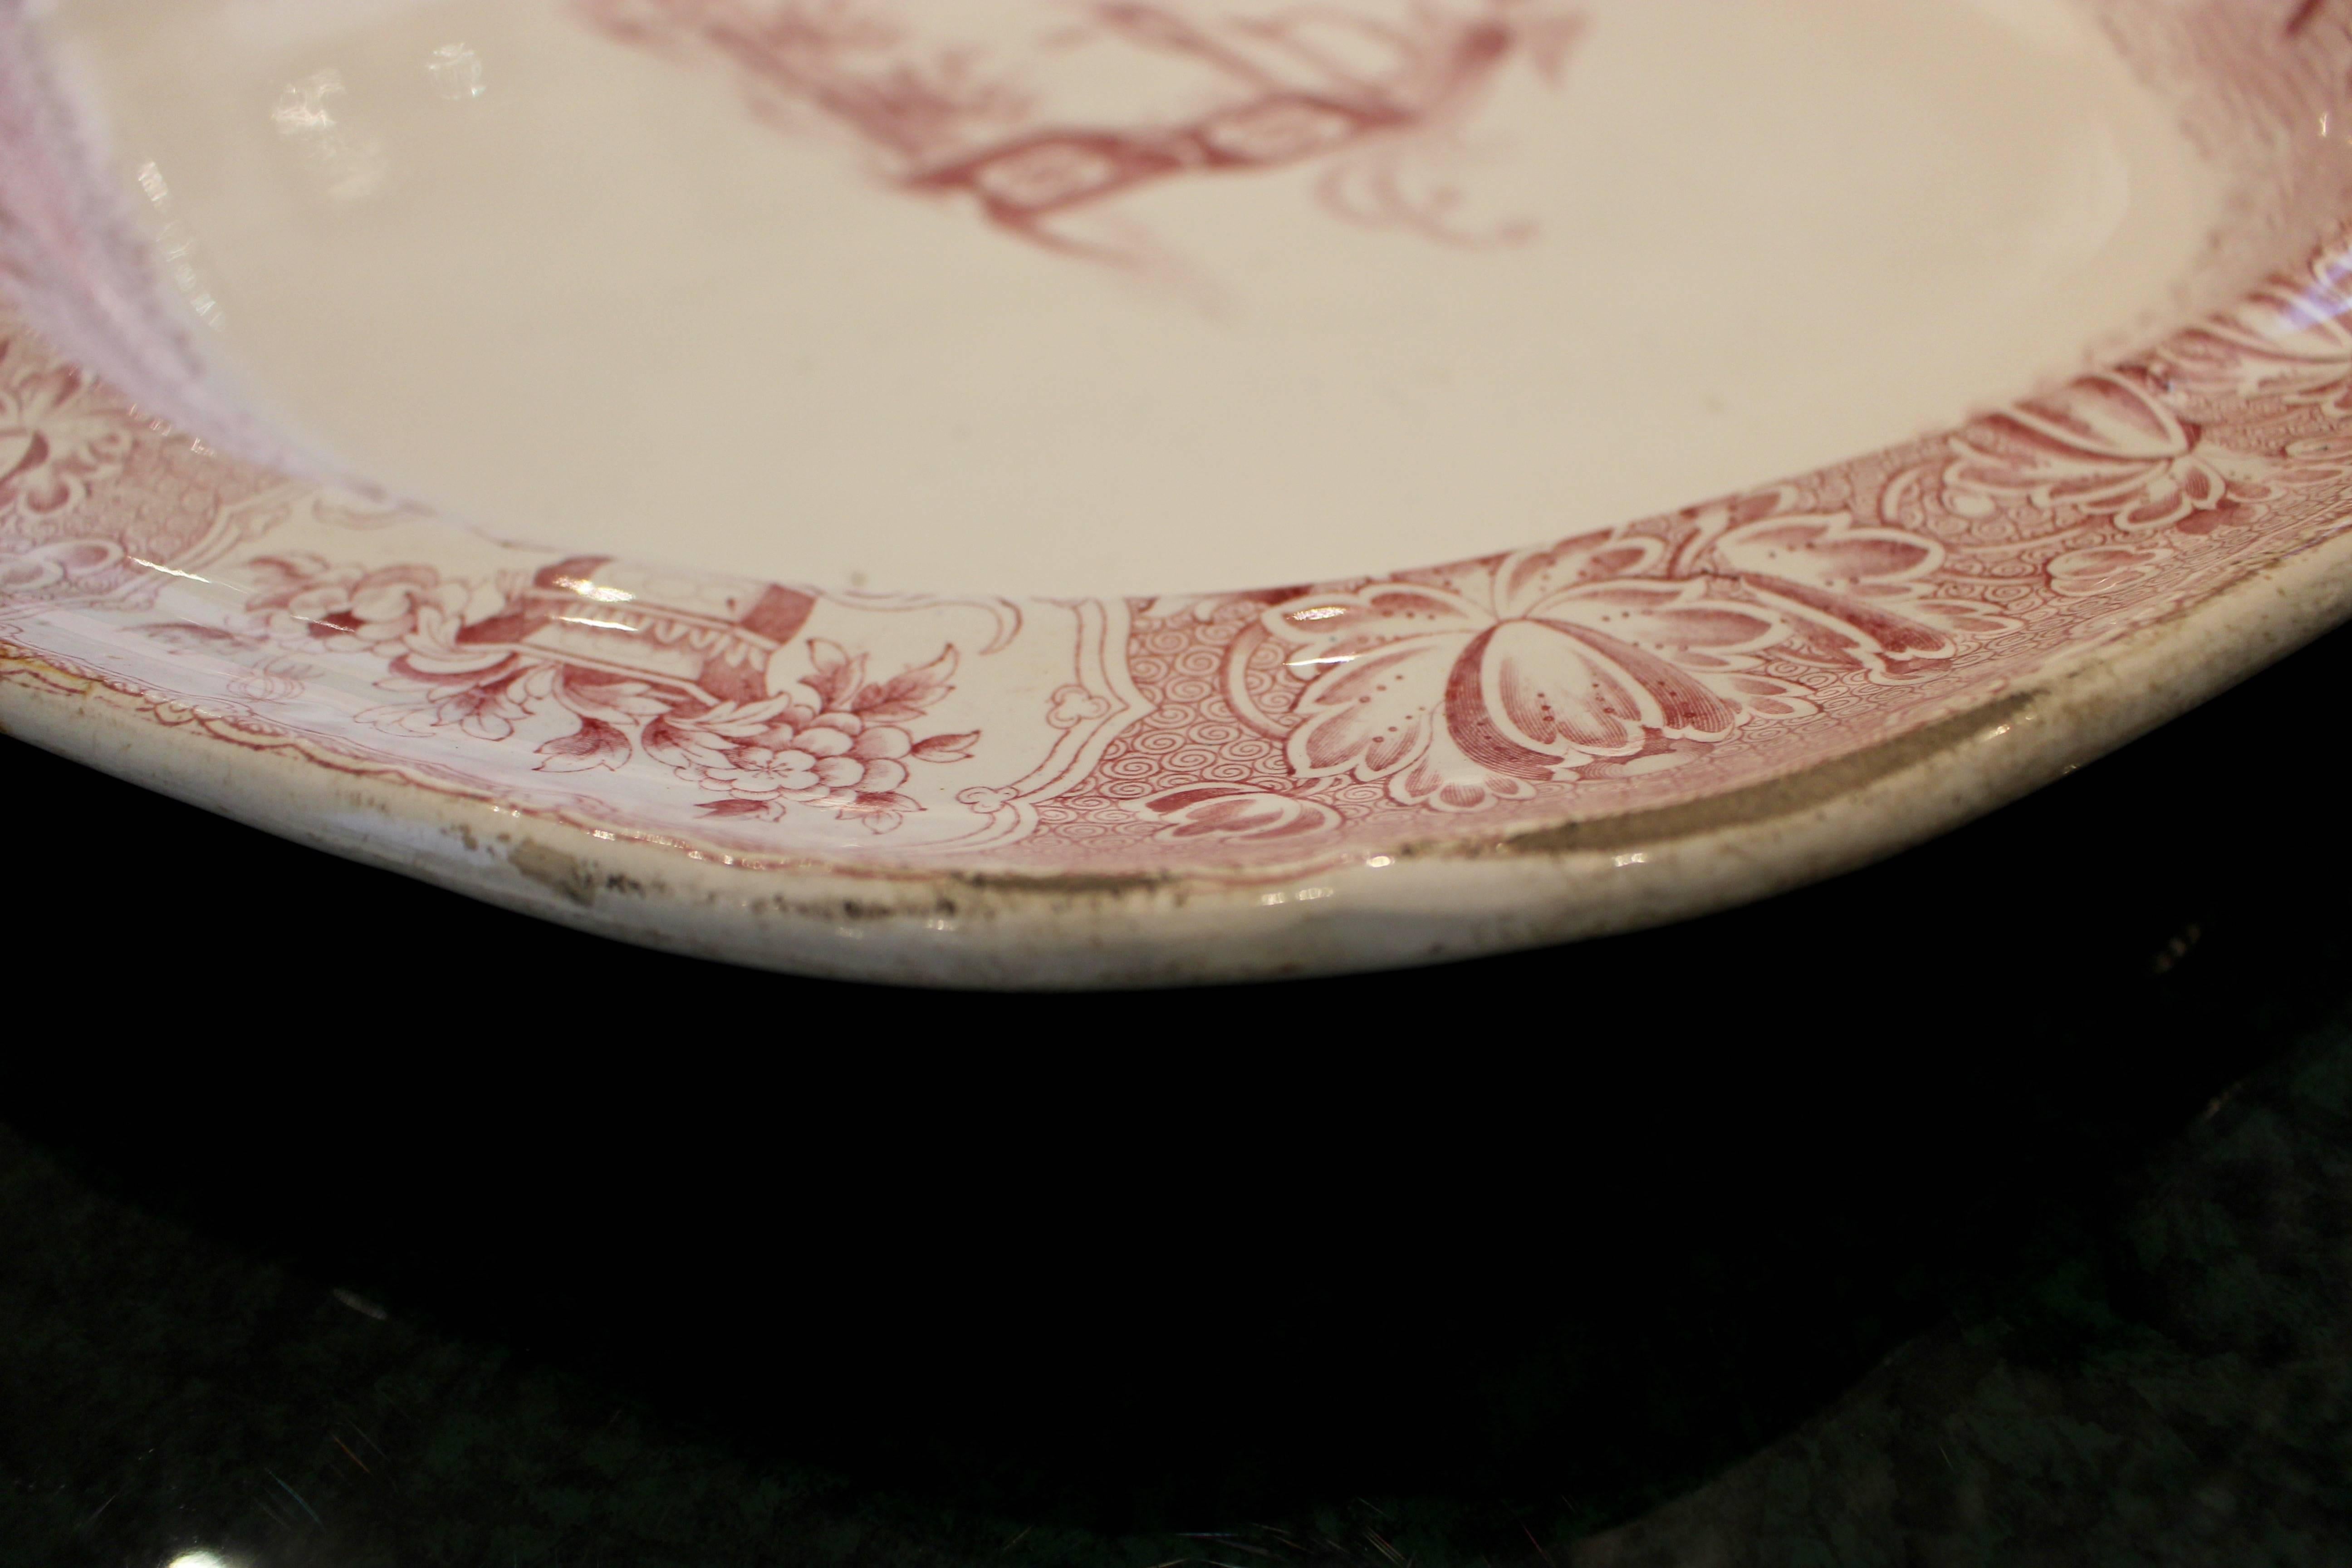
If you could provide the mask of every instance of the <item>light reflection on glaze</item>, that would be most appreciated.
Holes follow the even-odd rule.
[[[115,146],[159,167],[214,310],[218,369],[341,468],[502,536],[830,585],[1084,595],[1326,580],[1598,527],[1913,435],[2077,369],[2091,340],[2152,329],[2210,228],[2210,176],[2155,99],[2063,0],[2009,1],[2041,33],[1959,0],[1918,0],[1894,24],[1881,0],[1201,0],[942,7],[925,0],[860,0],[873,47],[779,42],[806,6],[731,0],[598,2],[479,0],[323,8],[226,0],[60,0],[47,23],[112,117]],[[939,85],[967,57],[966,98]]]

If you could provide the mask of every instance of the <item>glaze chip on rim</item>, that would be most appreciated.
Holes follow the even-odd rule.
[[[1948,431],[1701,506],[1448,566],[1265,591],[1127,600],[877,596],[503,544],[410,509],[279,474],[215,448],[237,437],[128,325],[132,286],[67,254],[63,165],[0,176],[0,231],[28,314],[88,363],[153,394],[138,406],[16,320],[0,320],[0,721],[26,738],[298,837],[629,939],[816,973],[944,983],[1093,985],[1270,975],[1444,957],[1647,923],[1772,889],[1890,851],[2020,793],[2214,691],[2352,609],[2352,227],[2313,239],[2298,214],[2352,211],[2352,163],[2315,137],[2217,248],[2225,264],[2268,272],[2237,304],[2137,355]],[[2232,5],[2179,25],[2228,67],[2219,101],[2263,104],[2263,124],[2323,122],[2352,63],[2352,35],[2315,5],[2258,21]],[[36,145],[23,71],[0,81],[0,144]],[[0,56],[22,17],[0,5]]]

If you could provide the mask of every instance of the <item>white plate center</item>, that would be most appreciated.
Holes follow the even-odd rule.
[[[1924,433],[2167,326],[2220,208],[2219,176],[2065,0],[55,0],[49,21],[225,369],[284,425],[376,480],[506,537],[824,585],[1075,595],[1160,593],[1326,579],[1447,560],[1626,521]]]

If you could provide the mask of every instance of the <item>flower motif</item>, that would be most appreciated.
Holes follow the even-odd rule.
[[[1963,516],[1988,516],[2002,502],[2021,502],[2043,510],[2064,508],[2111,519],[2127,532],[2174,527],[2231,501],[2230,480],[2200,447],[2200,431],[2167,408],[2137,375],[2104,372],[1976,422],[1951,440],[1954,458],[1942,476],[1949,506]]]
[[[2259,289],[2233,308],[2177,336],[2159,352],[2158,366],[2183,390],[2241,398],[2277,396],[2297,405],[2315,405],[2336,419],[2352,418],[2352,330],[2345,320],[2352,311],[2352,256],[2333,250],[2317,258],[2305,279],[2283,279]]]
[[[123,552],[111,542],[93,540],[63,540],[21,551],[0,545],[0,597],[26,597],[98,576],[121,563]]]
[[[1942,668],[1959,652],[1958,635],[1993,636],[2015,629],[2019,623],[1971,600],[1940,597],[1931,578],[1947,560],[1945,546],[1929,537],[1896,528],[1858,525],[1850,514],[1785,510],[1794,499],[1786,489],[1761,492],[1685,513],[1694,531],[1676,553],[1675,575],[1727,577],[1789,617],[1793,634],[1785,656],[1826,668],[1869,671],[1875,680],[1907,680]]]
[[[1194,784],[1136,803],[1135,810],[1164,824],[1153,837],[1163,841],[1178,842],[1206,837],[1253,841],[1288,840],[1322,834],[1342,825],[1341,813],[1324,803],[1287,795],[1224,784]]]
[[[269,589],[249,600],[238,626],[289,647],[359,652],[386,660],[420,689],[434,689],[496,667],[509,657],[509,650],[493,642],[466,640],[469,626],[493,619],[509,600],[514,584],[507,581],[468,582],[444,579],[433,567],[408,563],[369,571],[352,566],[335,568],[315,556],[268,557],[252,563]]]
[[[821,639],[809,644],[814,670],[801,680],[814,699],[792,693],[719,700],[690,684],[581,662],[530,643],[534,620],[520,608],[529,579],[448,580],[428,566],[338,567],[314,555],[284,555],[252,563],[265,584],[232,623],[236,631],[285,647],[362,656],[387,670],[376,685],[411,699],[361,711],[360,721],[420,737],[453,730],[480,741],[507,742],[528,725],[546,735],[550,719],[573,724],[537,746],[541,770],[560,773],[625,769],[643,752],[710,796],[703,809],[717,816],[781,817],[788,803],[818,806],[887,833],[923,806],[903,792],[910,762],[955,763],[969,757],[978,732],[915,737],[906,726],[950,692],[957,651],[878,683],[865,680],[864,661]]]
[[[1756,714],[1809,712],[1801,689],[1759,673],[1757,653],[1788,636],[1786,617],[1766,606],[1720,596],[1711,583],[1638,575],[1662,564],[1665,546],[1657,539],[1602,532],[1508,556],[1461,585],[1411,580],[1380,582],[1352,592],[1306,595],[1265,611],[1263,625],[1296,650],[1289,666],[1312,679],[1296,706],[1302,721],[1287,738],[1288,759],[1298,776],[1384,781],[1398,802],[1461,812],[1531,795],[1538,782],[1566,782],[1594,764],[1668,766],[1684,759],[1675,742],[1719,742]]]
[[[2334,433],[2288,442],[2282,449],[2242,450],[2214,440],[2160,400],[2145,374],[2129,370],[2083,377],[2060,391],[1979,421],[1951,440],[1955,458],[1942,473],[1946,503],[1962,516],[1988,517],[2005,504],[2108,521],[2126,535],[2168,531],[2191,540],[2256,517],[2259,504],[2343,479],[2352,469],[2352,439]],[[2305,392],[2325,403],[2318,382],[2305,382]]]
[[[388,690],[415,694],[420,700],[364,710],[355,717],[381,728],[418,736],[447,726],[481,740],[508,740],[553,684],[551,668],[526,669],[512,649],[490,638],[468,640],[469,628],[494,616],[508,601],[511,584],[446,580],[432,567],[410,564],[368,571],[353,566],[333,567],[318,556],[300,555],[266,558],[252,564],[268,588],[252,598],[232,626],[289,647],[361,654],[389,664],[389,677],[377,684]]]
[[[2220,459],[2230,466],[2231,500],[2245,502],[2273,501],[2299,491],[2337,482],[2352,470],[2352,434],[2332,433],[2287,442],[2275,455],[2259,458],[2242,457]],[[2208,531],[2223,518],[2217,514],[2215,518],[2194,520],[2182,525],[2179,531],[2193,534]]]
[[[86,500],[91,486],[117,474],[131,451],[134,424],[128,413],[75,370],[60,367],[10,374],[8,343],[0,341],[0,525],[60,516]]]

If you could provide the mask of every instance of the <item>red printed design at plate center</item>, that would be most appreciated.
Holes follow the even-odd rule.
[[[1223,0],[1093,0],[1036,35],[1023,59],[963,38],[913,8],[876,0],[579,0],[582,13],[612,37],[671,54],[718,58],[736,70],[762,115],[788,130],[827,126],[861,142],[885,180],[906,192],[966,196],[998,228],[1054,249],[1127,260],[1127,248],[1068,224],[1073,216],[1165,181],[1318,165],[1318,198],[1339,217],[1461,245],[1517,242],[1531,237],[1531,226],[1465,226],[1457,216],[1463,192],[1443,177],[1428,178],[1457,149],[1451,139],[1507,69],[1521,64],[1556,84],[1583,24],[1552,0],[1411,0],[1410,4],[1265,7]],[[1125,121],[1062,109],[1073,79],[1089,68],[1135,81],[1139,98],[1184,106]]]

